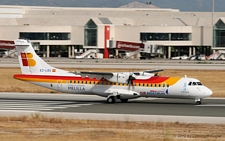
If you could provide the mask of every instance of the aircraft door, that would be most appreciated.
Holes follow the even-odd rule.
[[[62,80],[57,80],[57,89],[61,90],[62,88]]]
[[[188,96],[188,97],[192,96],[189,91],[191,86],[190,84],[192,83],[188,82],[184,82],[182,87],[181,92],[182,94]]]
[[[188,94],[189,90],[190,83],[186,82],[184,82],[183,87],[183,91],[187,92]]]
[[[163,83],[161,86],[161,90],[166,94],[168,94],[168,87],[166,83]]]

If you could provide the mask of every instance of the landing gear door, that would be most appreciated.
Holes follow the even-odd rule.
[[[60,90],[62,89],[62,80],[57,80],[57,89]]]

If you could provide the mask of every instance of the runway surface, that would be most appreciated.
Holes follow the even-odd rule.
[[[0,93],[0,110],[9,110],[13,111],[16,110],[48,112],[56,112],[79,113],[92,113],[115,114],[124,114],[147,115],[159,115],[182,116],[190,116],[213,117],[225,117],[225,99],[214,99],[216,98],[204,99],[201,105],[195,105],[194,100],[172,99],[145,98],[131,100],[127,103],[121,103],[118,101],[114,104],[110,104],[106,103],[106,98],[95,96],[80,95],[58,94],[40,94],[18,93]]]

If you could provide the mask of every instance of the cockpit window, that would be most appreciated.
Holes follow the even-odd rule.
[[[201,82],[197,82],[197,84],[201,86],[203,84]]]
[[[196,86],[196,85],[200,86],[204,85],[200,82],[189,82],[188,85],[191,86]]]
[[[198,84],[195,82],[192,83],[193,87],[194,86]]]

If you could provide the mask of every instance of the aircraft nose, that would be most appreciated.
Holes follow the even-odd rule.
[[[211,96],[213,94],[212,90],[208,89],[210,88],[205,87],[205,93],[207,96]]]

